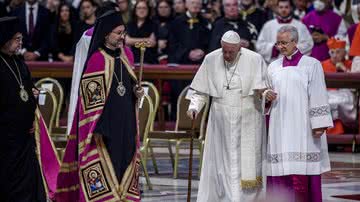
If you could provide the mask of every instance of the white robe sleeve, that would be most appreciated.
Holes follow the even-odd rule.
[[[70,134],[71,129],[78,98],[79,85],[84,66],[84,64],[86,60],[90,42],[91,37],[87,36],[83,34],[76,46],[75,57],[74,61],[72,78],[71,91],[69,107],[68,115],[67,130],[67,134]]]
[[[311,52],[314,45],[314,43],[311,35],[309,31],[306,26],[302,23],[300,21],[300,24],[298,28],[299,35],[299,39],[298,44],[297,46],[301,53],[305,55],[310,55]]]
[[[203,108],[205,104],[208,100],[208,96],[205,94],[200,93],[195,91],[196,92],[192,93],[189,106],[189,110],[194,110],[198,112],[200,112],[202,108]]]
[[[261,30],[256,43],[256,49],[259,54],[262,55],[265,60],[265,61],[269,63],[271,61],[272,51],[273,48],[276,42],[271,39],[271,34],[273,31],[270,26],[272,25],[269,22],[265,24]]]
[[[333,122],[331,114],[330,106],[328,102],[328,97],[326,87],[323,70],[320,62],[316,61],[311,70],[310,76],[310,80],[308,89],[309,99],[309,113],[311,125],[312,129],[329,127],[333,127]]]

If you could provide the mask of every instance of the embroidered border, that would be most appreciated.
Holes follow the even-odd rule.
[[[128,193],[133,194],[131,195],[136,196],[138,197],[140,193],[139,192],[140,188],[139,187],[139,181],[140,165],[140,160],[138,159],[136,159],[135,164],[135,170],[134,168],[135,172],[133,174],[131,181],[131,183],[128,189]]]
[[[105,92],[106,87],[105,84],[105,77],[103,73],[99,73],[101,74],[87,76],[82,79],[81,82],[81,87],[83,98],[84,109],[85,113],[87,113],[98,109],[103,107],[105,104],[106,93]]]
[[[311,107],[309,114],[310,112],[310,118],[322,116],[330,115],[331,109],[330,111],[330,107],[329,105],[325,105],[323,106],[312,108]]]
[[[272,154],[268,154],[267,157],[267,161],[270,163],[274,164],[282,162],[320,162],[321,158],[321,156],[320,152],[305,153],[297,152],[292,152],[288,153]]]

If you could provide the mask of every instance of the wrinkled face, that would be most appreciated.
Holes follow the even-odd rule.
[[[143,1],[142,1],[137,4],[135,10],[136,8],[136,15],[139,19],[143,19],[147,17],[149,13],[149,8],[148,8],[146,3]]]
[[[158,14],[163,17],[169,17],[171,14],[171,10],[170,5],[163,1],[159,4],[158,9]]]
[[[237,56],[237,55],[241,48],[240,44],[230,44],[225,42],[221,42],[222,49],[224,60],[231,63],[232,62],[234,62]]]
[[[229,18],[237,18],[239,13],[238,7],[238,3],[237,0],[225,0],[223,6],[224,4],[224,12],[226,17]]]
[[[186,8],[185,9],[185,4],[183,0],[176,0],[174,1],[174,5],[173,8],[174,6],[174,11],[177,13],[181,13],[185,12]]]
[[[67,5],[63,5],[60,10],[60,15],[61,21],[65,22],[68,21],[69,21],[70,17],[70,9]]]
[[[282,17],[288,17],[290,15],[291,11],[291,6],[289,1],[280,1],[278,4],[278,14]]]
[[[276,47],[282,55],[287,56],[289,56],[293,54],[296,49],[296,42],[291,38],[291,34],[288,32],[282,32],[277,34],[277,38]]]
[[[22,41],[23,37],[21,33],[19,33],[19,32],[15,34],[12,39],[11,39],[5,44],[3,48],[8,52],[11,54],[16,54],[22,47],[23,42]]]
[[[120,12],[123,13],[127,11],[129,6],[128,5],[128,0],[117,0],[117,2],[119,9]]]
[[[95,14],[96,9],[97,8],[93,6],[89,1],[86,1],[82,3],[81,6],[81,12],[84,18],[87,19],[93,15]]]
[[[335,64],[339,62],[343,62],[345,59],[346,52],[345,49],[333,49],[329,50],[330,57],[332,62]]]
[[[186,6],[189,12],[191,13],[198,14],[200,12],[202,5],[202,4],[201,0],[187,0],[186,2]]]
[[[105,38],[105,44],[109,45],[115,48],[120,48],[123,44],[126,34],[125,30],[125,26],[124,25],[120,25],[112,30]]]

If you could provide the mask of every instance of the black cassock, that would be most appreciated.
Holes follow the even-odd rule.
[[[168,41],[169,49],[169,63],[188,64],[200,64],[202,61],[202,59],[198,61],[192,61],[188,58],[190,51],[196,49],[200,49],[207,53],[209,40],[210,30],[209,23],[205,19],[200,16],[197,17],[196,22],[192,26],[192,30],[190,23],[189,24],[190,19],[186,14],[182,14],[184,15],[179,16],[171,23],[170,30],[169,43]]]
[[[256,29],[259,34],[263,26],[267,21],[271,19],[267,14],[266,12],[258,8],[253,8],[253,7],[246,11],[240,11],[240,14],[243,20],[246,21],[250,22],[251,24],[255,25]]]
[[[248,22],[244,21],[240,19],[236,20],[231,20],[224,17],[216,21],[214,24],[213,30],[211,35],[210,44],[209,50],[212,51],[221,47],[221,43],[220,42],[222,37],[224,33],[230,30],[232,30],[238,33],[241,39],[245,39],[245,40],[249,41],[250,45],[249,49],[254,50],[254,43],[257,38],[257,34],[255,26]]]
[[[152,20],[148,19],[142,24],[139,28],[136,21],[131,21],[127,26],[127,30],[128,34],[130,37],[139,38],[145,38],[150,37],[153,32],[157,40],[157,38],[158,32],[157,34],[158,28],[157,26]],[[144,54],[144,63],[150,64],[154,64],[158,63],[157,56],[157,47],[147,48]],[[135,63],[140,63],[140,49],[135,47],[136,46],[132,46],[131,48],[134,55],[134,59]]]
[[[117,92],[118,81],[114,74],[113,78],[109,94],[102,114],[95,128],[95,132],[101,134],[109,154],[118,179],[120,183],[126,169],[132,160],[136,147],[136,135],[137,131],[136,126],[136,113],[135,108],[136,98],[133,92],[134,81],[131,79],[130,75],[126,69],[125,65],[123,65],[122,70],[123,84],[126,88],[126,92],[124,96],[120,96]],[[121,80],[120,59],[120,50],[114,51],[102,46],[106,53],[114,57],[115,57],[115,63],[114,72],[119,80]]]
[[[42,178],[39,164],[35,152],[35,142],[34,135],[29,133],[30,130],[33,126],[33,122],[35,117],[36,101],[32,93],[33,84],[31,80],[31,75],[25,64],[16,56],[10,56],[0,53],[0,54],[11,67],[18,78],[18,71],[14,62],[15,59],[21,73],[21,77],[26,90],[29,95],[29,100],[26,102],[22,101],[19,95],[20,87],[13,74],[1,57],[0,60],[0,129],[1,133],[0,148],[0,202],[38,202],[46,201]]]

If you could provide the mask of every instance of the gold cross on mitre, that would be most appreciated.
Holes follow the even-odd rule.
[[[139,41],[141,42],[136,42],[135,44],[135,48],[141,49],[140,50],[140,69],[139,74],[138,85],[141,86],[142,77],[143,73],[144,56],[145,51],[147,47],[151,47],[150,46],[149,42],[145,41]]]
[[[199,22],[200,21],[196,18],[191,18],[187,21],[189,24],[189,28],[192,29],[193,29],[193,26],[194,24]]]

